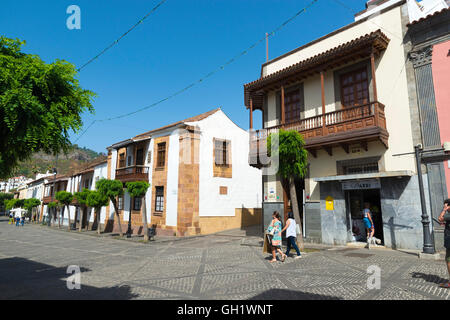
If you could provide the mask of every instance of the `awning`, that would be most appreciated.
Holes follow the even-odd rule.
[[[401,170],[399,171],[394,171],[380,172],[361,174],[344,175],[332,176],[313,178],[313,181],[318,182],[342,181],[349,180],[373,179],[396,177],[410,177],[414,175],[414,172],[407,170]]]

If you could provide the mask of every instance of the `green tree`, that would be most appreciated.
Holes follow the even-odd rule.
[[[93,92],[81,88],[76,77],[77,73],[75,66],[63,60],[57,60],[50,64],[45,63],[36,55],[22,53],[21,49],[25,42],[0,36],[0,178],[4,178],[11,174],[20,161],[29,159],[33,153],[40,151],[55,154],[68,151],[71,145],[69,138],[69,131],[78,132],[82,127],[81,114],[86,111],[93,113],[92,100],[95,95]]]
[[[0,211],[5,210],[7,210],[2,208],[5,208],[6,204],[5,202],[8,200],[13,199],[14,195],[10,193],[1,193],[0,191]]]
[[[68,229],[70,232],[71,228],[70,211],[69,206],[72,202],[74,196],[69,192],[62,190],[57,192],[55,196],[56,200],[60,203],[62,212],[62,218],[64,222],[64,209],[67,208],[68,216]]]
[[[87,205],[90,207],[94,208],[96,217],[95,221],[97,221],[97,233],[99,234],[101,233],[100,220],[101,208],[108,205],[108,197],[98,191],[91,191],[88,196],[87,199]]]
[[[81,232],[84,219],[86,219],[86,229],[88,229],[87,212],[88,207],[87,200],[88,196],[92,191],[88,189],[84,189],[80,192],[75,192],[74,196],[79,206],[80,205],[82,209],[82,216],[80,217],[79,232]]]
[[[306,174],[308,162],[307,161],[307,150],[304,148],[305,144],[304,140],[301,134],[296,131],[287,131],[280,129],[278,133],[270,134],[267,141],[267,149],[270,156],[272,144],[272,137],[274,134],[278,135],[279,142],[277,148],[274,143],[274,152],[277,152],[279,156],[279,174],[287,183],[289,187],[289,191],[293,213],[297,223],[301,222],[298,203],[295,186],[295,178],[304,178]],[[302,228],[300,228],[300,233],[298,239],[301,247],[303,250],[303,241]]]
[[[10,210],[14,208],[15,208],[16,204],[16,203],[18,199],[9,199],[4,201],[5,207],[6,210]]]
[[[126,185],[127,190],[131,197],[135,198],[137,197],[142,198],[142,203],[141,210],[142,218],[144,229],[144,241],[148,241],[148,224],[147,219],[146,208],[145,195],[150,185],[148,182],[142,181],[138,181],[136,182],[127,182]],[[130,211],[130,215],[129,218],[131,222],[131,209]]]
[[[35,215],[32,212],[34,208],[38,207],[41,203],[42,202],[38,199],[34,198],[29,198],[24,201],[24,207],[29,213],[32,219]]]
[[[118,203],[118,197],[122,196],[124,192],[122,182],[118,180],[100,179],[96,184],[96,189],[102,194],[109,198],[113,204],[115,213],[118,221],[119,233],[122,238],[123,234],[121,226],[119,213],[118,206],[117,201]]]

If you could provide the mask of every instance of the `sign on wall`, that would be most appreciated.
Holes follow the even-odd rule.
[[[369,179],[365,180],[354,180],[346,181],[342,182],[342,189],[345,190],[356,190],[375,189],[379,189],[381,188],[380,181],[376,179]]]
[[[325,200],[326,202],[326,210],[330,211],[334,210],[334,198],[330,196],[328,196],[328,198],[327,196]]]

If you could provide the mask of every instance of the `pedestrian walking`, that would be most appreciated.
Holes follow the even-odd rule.
[[[442,211],[440,215],[439,216],[438,221],[443,225],[445,225],[444,238],[444,245],[446,249],[446,254],[445,259],[449,276],[449,280],[446,283],[440,284],[440,287],[446,288],[450,288],[450,199],[446,199],[444,202],[444,206]]]
[[[14,223],[14,215],[11,211],[9,214],[9,221],[8,225],[9,224],[13,225]]]
[[[277,260],[276,252],[280,253],[282,257],[282,262],[284,262],[286,257],[286,255],[282,252],[281,248],[282,240],[281,234],[282,226],[280,214],[276,211],[272,214],[272,220],[268,228],[268,232],[271,236],[271,241],[272,253],[273,259],[269,262],[276,262]]]
[[[25,216],[26,215],[22,212],[21,216],[20,221],[21,226],[24,226]]]
[[[15,212],[15,216],[14,214],[15,218],[16,226],[19,226],[21,215],[20,211],[18,210],[16,210]]]
[[[297,225],[292,212],[289,212],[285,227],[283,228],[281,232],[282,232],[286,231],[287,245],[287,249],[285,255],[289,257],[290,250],[291,246],[296,250],[297,255],[294,259],[302,258],[301,253],[296,243],[297,233],[296,227]]]
[[[370,207],[370,203],[366,203],[368,202],[364,203],[363,216],[363,222],[365,226],[366,230],[367,238],[367,242],[370,249],[371,238],[373,237],[374,231],[374,225],[371,214]]]

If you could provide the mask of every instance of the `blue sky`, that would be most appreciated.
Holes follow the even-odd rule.
[[[95,119],[102,119],[135,110],[166,97],[202,77],[248,47],[308,4],[309,0],[167,0],[160,8],[110,50],[80,72],[79,79],[82,87],[94,91],[98,95],[94,101],[95,115],[83,114],[85,128]],[[79,67],[121,35],[154,7],[161,0],[70,0],[43,0],[39,1],[3,0],[0,11],[0,34],[12,38],[19,38],[27,41],[25,52],[37,54],[48,63],[63,58]],[[94,124],[76,143],[103,153],[107,146],[140,133],[219,107],[240,127],[248,130],[249,116],[243,104],[243,84],[259,78],[261,64],[265,62],[265,43],[261,43],[247,54],[195,87],[157,106],[127,118]],[[353,21],[353,13],[333,0],[319,0],[308,10],[299,16],[271,38],[269,44],[269,57],[273,58],[330,32]],[[81,30],[70,30],[66,27],[67,7],[74,4],[81,8]],[[364,9],[365,0],[346,0],[345,4],[355,13]],[[255,112],[254,120],[258,127],[261,122],[260,112]],[[72,141],[76,140],[78,135],[73,133]]]

